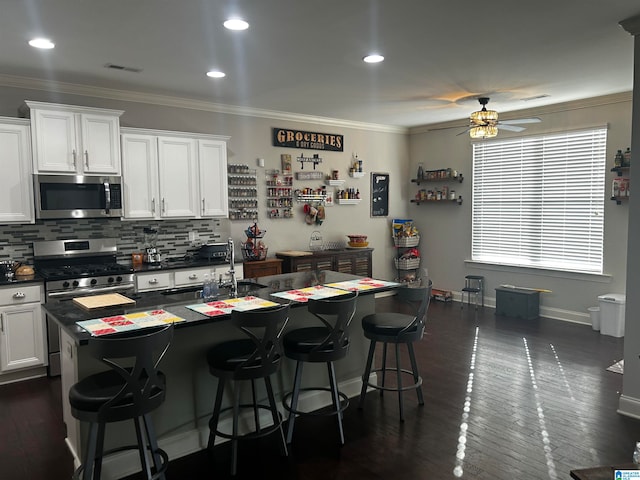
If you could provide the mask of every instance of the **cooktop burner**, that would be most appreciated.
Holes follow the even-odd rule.
[[[90,277],[90,276],[113,275],[132,272],[131,267],[115,263],[91,263],[89,264],[65,265],[51,265],[38,269],[39,274],[46,280]]]

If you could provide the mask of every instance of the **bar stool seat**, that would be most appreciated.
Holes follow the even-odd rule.
[[[217,392],[209,425],[210,431],[207,449],[212,450],[217,436],[231,440],[232,446],[231,475],[236,475],[238,440],[263,437],[278,431],[283,455],[287,457],[288,453],[282,428],[282,417],[278,411],[270,377],[280,369],[282,356],[282,345],[281,336],[289,317],[289,305],[281,305],[273,307],[246,311],[232,310],[231,321],[246,337],[223,342],[210,348],[206,356],[210,373],[218,379]],[[248,432],[242,433],[238,430],[241,412],[247,410],[253,411],[253,423]],[[221,415],[228,410],[232,410],[232,433],[219,430],[219,420]],[[250,403],[241,403],[241,395],[240,382],[249,380],[251,384],[252,397]],[[228,382],[233,383],[233,402],[231,406],[222,408],[224,390]],[[267,396],[267,403],[260,403],[257,398],[256,382],[259,378],[264,380]],[[272,424],[262,427],[259,412],[265,410],[271,414]]]
[[[465,292],[467,295],[467,305],[470,305],[470,299],[472,293],[474,296],[474,303],[476,310],[478,306],[478,297],[482,298],[481,299],[481,306],[484,307],[484,276],[476,275],[465,275],[465,285],[462,289],[461,308],[463,308],[464,304],[464,300]]]
[[[400,421],[404,421],[403,391],[416,389],[419,405],[424,405],[424,400],[422,390],[422,378],[419,374],[417,363],[412,343],[423,338],[427,312],[430,301],[432,287],[432,283],[429,279],[428,285],[419,287],[402,287],[397,290],[397,300],[409,305],[414,314],[398,312],[385,312],[366,315],[362,320],[363,335],[371,341],[365,369],[362,379],[362,387],[359,402],[359,410],[364,407],[365,396],[368,388],[373,388],[379,390],[381,395],[386,391],[395,391],[398,395]],[[401,368],[399,344],[406,344],[411,365],[411,370]],[[373,361],[377,342],[383,343],[382,364],[380,368],[373,368]],[[395,351],[396,363],[395,368],[387,366],[387,347],[388,343],[395,344]],[[387,386],[385,380],[388,371],[396,372],[396,386]],[[382,378],[380,384],[370,383],[370,376],[372,372],[380,373]],[[411,375],[413,383],[403,386],[402,374]]]
[[[289,445],[292,441],[293,433],[296,416],[315,415],[335,415],[337,419],[341,446],[344,444],[344,433],[342,423],[342,416],[349,403],[347,396],[338,390],[335,373],[334,362],[346,356],[350,345],[349,341],[348,328],[355,313],[356,308],[357,292],[350,292],[344,295],[318,300],[311,299],[307,304],[308,311],[322,322],[322,326],[305,327],[293,330],[284,335],[283,343],[285,356],[296,361],[296,369],[292,391],[283,397],[283,406],[289,412],[286,438]],[[303,367],[305,362],[312,363],[326,363],[329,377],[329,387],[317,386],[301,388]],[[329,391],[332,399],[332,408],[313,411],[303,411],[298,408],[299,394],[304,391]]]
[[[159,448],[151,419],[149,414],[164,402],[166,393],[166,377],[157,367],[167,350],[173,334],[173,323],[159,329],[147,329],[104,337],[91,338],[86,348],[91,356],[107,365],[112,369],[91,375],[71,386],[68,396],[72,415],[79,420],[90,423],[89,436],[82,465],[74,473],[73,478],[78,479],[82,475],[83,480],[100,479],[103,458],[113,453],[131,449],[138,449],[142,467],[147,479],[163,479],[168,463],[168,455]],[[133,419],[138,444],[122,446],[104,452],[105,424]]]

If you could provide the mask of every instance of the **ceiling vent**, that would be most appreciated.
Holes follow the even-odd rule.
[[[142,72],[142,69],[139,68],[129,67],[124,66],[115,64],[108,63],[104,65],[105,68],[129,72],[138,73]]]

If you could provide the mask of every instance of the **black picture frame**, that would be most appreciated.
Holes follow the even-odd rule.
[[[371,206],[371,217],[386,217],[389,213],[389,173],[372,172],[370,180],[371,184],[370,193],[371,191],[371,198],[370,202]]]

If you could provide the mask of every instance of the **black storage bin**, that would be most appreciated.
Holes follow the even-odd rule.
[[[496,309],[495,314],[497,315],[522,318],[528,320],[539,318],[539,292],[535,291],[513,288],[506,288],[500,287],[496,289]]]

